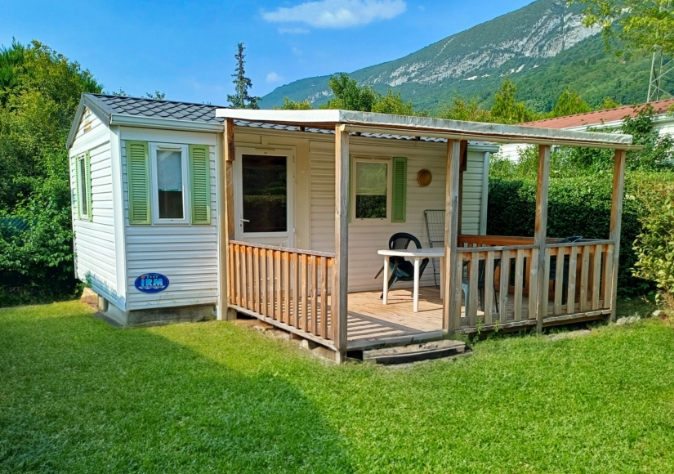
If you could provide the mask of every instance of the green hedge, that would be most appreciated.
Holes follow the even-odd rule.
[[[612,189],[611,173],[599,173],[591,176],[552,178],[549,186],[548,236],[561,238],[572,235],[582,235],[586,238],[608,238],[609,232]],[[528,178],[513,180],[491,178],[489,192],[487,233],[491,235],[533,236],[535,221],[536,180]],[[643,294],[654,288],[652,283],[632,276],[632,271],[637,258],[632,245],[642,228],[639,219],[643,212],[643,206],[633,196],[639,187],[646,186],[653,182],[674,181],[670,173],[631,173],[626,178],[626,192],[623,211],[620,256],[619,288],[622,294],[630,295]]]

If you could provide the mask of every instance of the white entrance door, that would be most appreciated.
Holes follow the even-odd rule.
[[[294,152],[290,150],[281,150],[237,148],[234,166],[234,183],[236,208],[235,213],[236,239],[253,243],[279,246],[293,248],[295,243],[294,206],[294,181],[295,165]]]

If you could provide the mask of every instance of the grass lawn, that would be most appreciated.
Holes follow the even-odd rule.
[[[590,336],[553,341],[546,337],[518,336],[496,338],[475,344],[473,356],[452,361],[434,361],[396,368],[357,364],[334,366],[312,358],[292,345],[231,324],[217,322],[119,330],[91,317],[92,310],[76,302],[0,310],[0,472],[405,472],[654,472],[674,472],[674,330],[655,319],[629,326],[597,327]],[[622,311],[630,314],[641,308],[634,300]]]

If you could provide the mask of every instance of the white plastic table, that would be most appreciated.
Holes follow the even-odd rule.
[[[420,278],[419,273],[421,261],[425,258],[441,258],[440,285],[440,293],[441,299],[445,296],[443,295],[444,265],[444,248],[428,248],[426,249],[391,249],[379,250],[378,254],[384,256],[383,291],[383,304],[387,305],[388,291],[388,282],[390,275],[389,261],[391,257],[401,257],[413,260],[414,271],[413,304],[413,311],[418,313],[419,299],[419,282]]]

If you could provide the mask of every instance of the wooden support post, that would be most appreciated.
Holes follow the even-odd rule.
[[[611,312],[610,317],[610,321],[615,321],[616,317],[617,294],[618,290],[619,262],[621,227],[621,222],[623,207],[624,185],[624,179],[626,160],[626,150],[615,150],[615,156],[611,213],[610,226],[610,240],[614,241],[613,258],[612,275],[605,275],[604,278],[608,278],[611,286],[611,295],[610,306]]]
[[[440,270],[444,272],[443,330],[443,331],[454,332],[460,328],[460,304],[455,304],[461,299],[461,281],[456,270],[458,264],[457,245],[459,230],[459,184],[461,159],[460,148],[460,142],[456,140],[448,140],[447,147],[446,182],[445,223],[444,249],[445,259],[445,267]]]
[[[345,126],[337,124],[335,130],[335,249],[334,272],[334,287],[332,293],[332,310],[338,323],[333,326],[333,340],[338,353],[338,361],[343,361],[346,355],[347,343],[348,297],[348,234],[349,172],[349,133],[345,130]]]
[[[222,143],[222,159],[217,168],[218,172],[217,181],[219,191],[218,212],[218,226],[219,260],[218,266],[219,276],[219,284],[217,316],[218,320],[231,320],[236,318],[236,312],[228,306],[234,302],[234,296],[229,290],[235,286],[227,284],[228,270],[228,263],[227,258],[230,240],[234,238],[234,200],[233,181],[234,141],[234,125],[232,119],[226,119]]]
[[[547,314],[548,306],[548,292],[543,290],[549,285],[549,276],[546,270],[546,250],[548,202],[549,175],[551,147],[547,145],[539,145],[539,158],[537,184],[535,227],[534,244],[537,248],[538,252],[537,271],[537,279],[538,297],[536,314],[537,324],[537,333],[541,333],[543,326],[543,321]],[[558,271],[563,271],[563,262],[557,262]]]

